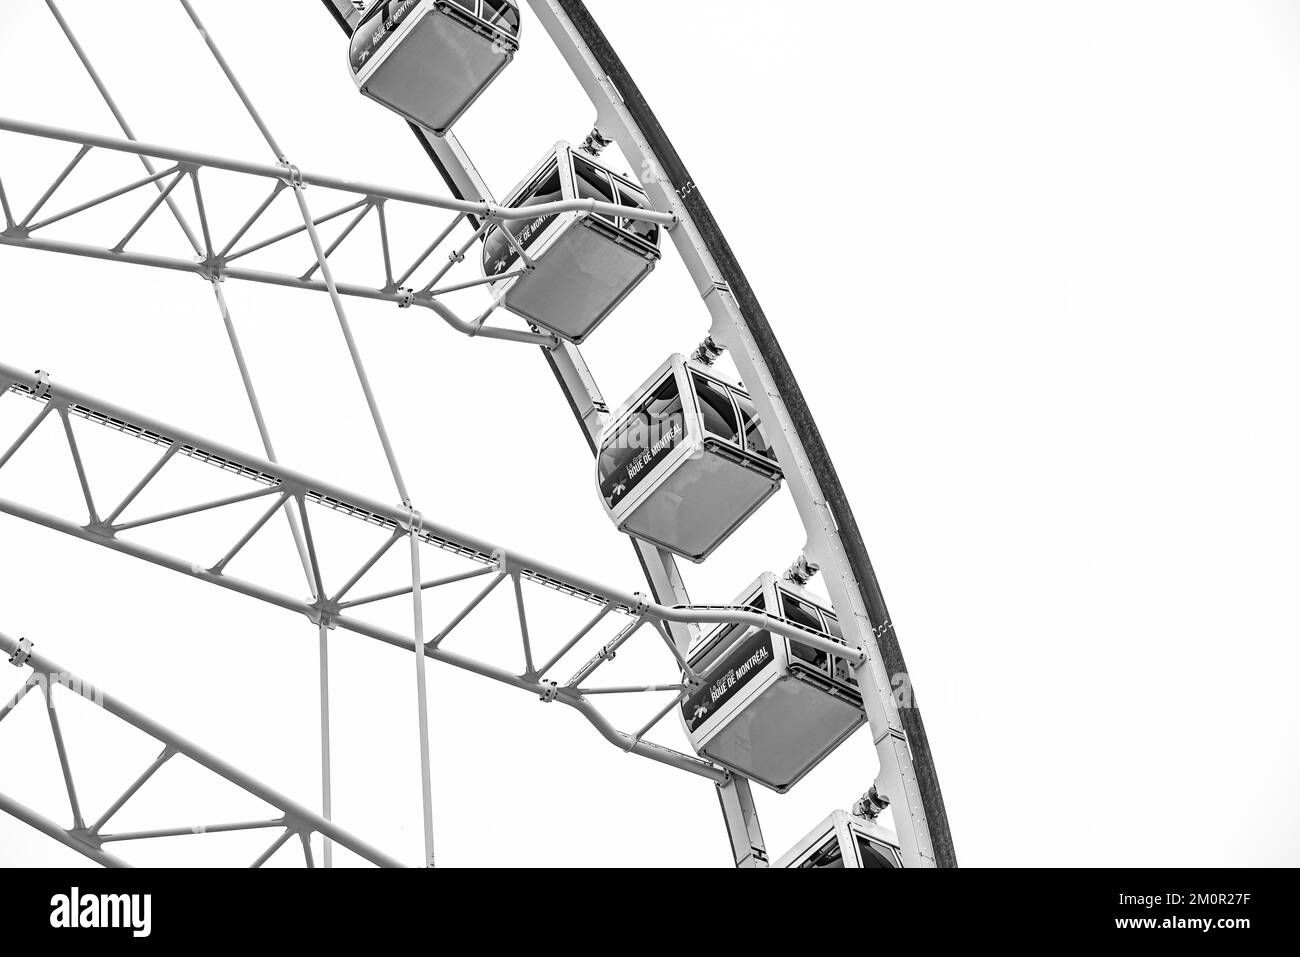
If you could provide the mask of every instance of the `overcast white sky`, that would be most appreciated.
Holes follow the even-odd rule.
[[[713,204],[785,347],[855,505],[920,695],[963,865],[1275,865],[1300,863],[1298,720],[1296,441],[1300,220],[1300,12],[1293,2],[837,2],[793,7],[768,0],[589,1]],[[5,516],[0,519],[0,628],[305,803],[317,797],[315,631],[306,621]],[[417,504],[435,518],[631,590],[640,570],[597,503],[589,454],[543,361],[530,346],[462,339],[424,311],[350,302],[350,313]],[[437,665],[430,668],[438,846],[444,864],[728,865],[729,855],[711,785],[610,748],[574,714]],[[255,452],[258,445],[209,288],[195,277],[0,247],[0,362],[52,371],[56,380]],[[401,123],[354,91],[339,29],[314,2],[198,0],[196,5],[294,163],[312,170],[441,193],[438,177]],[[394,496],[325,296],[230,283],[227,290],[283,462],[386,501]],[[266,162],[269,156],[175,2],[64,0],[63,9],[142,139]],[[334,634],[337,820],[412,864],[421,858],[410,658],[356,637]],[[457,130],[499,196],[558,139],[585,136],[593,113],[530,12],[520,56]],[[0,3],[0,114],[111,134],[117,131],[40,0]],[[670,352],[690,350],[707,331],[707,315],[672,249],[663,264],[584,349],[610,404],[621,402]],[[872,782],[876,763],[866,735],[858,735],[786,797],[760,793],[760,814],[773,857]],[[761,571],[785,568],[803,540],[784,495],[686,578],[696,602],[726,602]],[[95,817],[153,752],[70,707],[65,721],[83,803]],[[0,790],[63,819],[58,773],[39,710],[23,706],[0,732]],[[75,515],[76,482],[47,435],[0,474],[0,496]],[[178,773],[134,809],[133,826],[208,823],[241,815]],[[17,207],[31,202],[71,151],[0,133],[0,174]],[[77,863],[77,855],[0,817],[0,864]],[[129,487],[140,465],[103,436],[86,440],[93,470],[112,487]],[[264,840],[184,838],[138,854],[137,861],[181,862],[198,839],[243,862]],[[109,162],[69,187],[68,203],[135,174]],[[91,229],[66,238],[113,241],[133,219],[129,204]],[[21,428],[27,404],[0,400],[0,448]],[[146,238],[160,249],[175,237],[161,224]],[[659,741],[687,747],[667,721]]]

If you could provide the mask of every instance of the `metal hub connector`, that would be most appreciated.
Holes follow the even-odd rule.
[[[820,572],[820,566],[809,561],[802,553],[785,572],[784,577],[788,580],[799,585],[805,585]]]
[[[725,350],[724,346],[719,345],[711,336],[707,336],[691,355],[692,359],[706,366],[712,366]]]
[[[10,657],[9,662],[16,667],[24,667],[31,655],[33,648],[33,644],[30,639],[23,638],[18,641],[18,647]]]
[[[581,151],[595,157],[599,157],[604,150],[614,142],[611,138],[607,137],[597,128],[593,128],[580,147]]]
[[[874,785],[853,806],[852,813],[856,816],[875,821],[890,805],[889,799],[880,795]]]

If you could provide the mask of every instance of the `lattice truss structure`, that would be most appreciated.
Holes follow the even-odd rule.
[[[668,631],[670,626],[741,622],[757,625],[857,663],[862,655],[788,621],[741,608],[661,607],[642,595],[607,587],[430,521],[404,507],[388,506],[95,398],[0,363],[0,398],[32,405],[30,419],[0,456],[0,470],[23,466],[44,477],[62,467],[75,477],[85,505],[81,514],[59,516],[0,497],[1,512],[305,616],[322,631],[339,628],[402,648],[536,695],[541,701],[574,707],[608,741],[621,749],[721,783],[727,774],[707,762],[647,741],[646,736],[700,684]],[[307,599],[235,576],[232,568],[280,512],[296,516],[304,545]],[[473,613],[499,588],[509,593],[517,624],[519,669],[511,670],[448,647],[449,639],[473,620]],[[156,447],[157,456],[126,495],[111,503],[99,492],[77,434],[86,427],[102,430],[116,441]],[[139,507],[154,487],[183,465],[215,471],[238,492],[154,512]],[[660,680],[641,684],[601,685],[599,673],[633,640],[663,646]],[[544,596],[591,609],[584,623],[568,636],[540,635],[529,625],[529,603]],[[58,744],[76,825],[65,832],[43,818],[40,830],[60,832],[68,844],[107,864],[119,860],[98,852],[96,842],[108,840],[82,822],[66,753]],[[481,578],[483,587],[425,633],[422,596],[433,590]],[[658,699],[640,727],[620,731],[595,702],[608,695],[640,695]],[[409,557],[409,583],[366,592],[368,578],[391,551]],[[401,632],[367,617],[365,611],[396,601],[409,602],[414,627]],[[0,723],[29,688],[39,683],[47,696],[58,682],[39,678],[65,673],[33,657],[34,674],[18,697],[0,712]],[[341,548],[323,540],[327,516],[344,516],[369,535],[343,535]],[[164,552],[144,541],[177,525],[181,530],[167,540],[185,542],[192,550],[183,555]],[[55,448],[24,459],[18,455],[42,428],[56,430]],[[297,813],[285,834],[303,835],[305,826],[331,837],[316,818]],[[220,514],[198,537],[184,520],[206,513]],[[202,487],[192,473],[168,485],[171,491]],[[229,540],[215,548],[211,528],[230,528]],[[340,567],[326,567],[320,556],[325,551],[339,557]],[[283,560],[296,573],[300,556],[285,553]],[[426,578],[421,569],[440,564],[442,573]],[[35,812],[19,809],[25,821],[36,821]],[[180,831],[158,831],[141,836],[169,836]],[[215,834],[232,826],[212,826],[204,830]],[[60,740],[52,706],[56,742]]]
[[[0,809],[108,868],[130,866],[112,849],[137,842],[168,838],[246,832],[273,832],[274,838],[251,862],[251,868],[260,868],[291,842],[299,843],[303,862],[311,869],[317,865],[311,842],[312,834],[337,843],[376,866],[397,867],[400,863],[287,797],[267,787],[193,743],[172,732],[36,652],[28,639],[16,640],[0,632],[0,652],[9,655],[9,663],[30,673],[14,696],[0,707],[0,722],[6,718],[36,689],[44,707],[66,792],[73,827],[65,829],[47,817],[0,793]],[[85,817],[55,699],[55,692],[84,700],[148,736],[161,749],[134,780],[90,824]],[[115,830],[108,825],[165,766],[179,759],[187,761],[273,810],[274,816],[256,820],[134,830]]]
[[[626,156],[645,156],[652,209],[567,199],[513,210],[494,203],[454,136],[419,134],[458,197],[439,196],[308,171],[291,164],[188,0],[178,0],[268,145],[274,162],[252,162],[139,141],[54,0],[44,0],[123,134],[108,136],[0,117],[9,141],[65,145],[66,159],[42,185],[22,184],[35,202],[16,209],[0,163],[0,244],[195,275],[210,283],[262,443],[261,455],[251,454],[51,381],[47,375],[0,364],[0,406],[26,410],[13,437],[0,436],[0,470],[51,469],[75,476],[80,501],[62,514],[0,497],[1,512],[304,617],[318,630],[321,679],[321,814],[308,811],[114,699],[84,685],[22,642],[0,635],[0,648],[31,675],[0,713],[0,726],[32,689],[41,689],[67,793],[72,827],[0,795],[0,808],[103,865],[125,864],[112,847],[193,830],[170,828],[111,833],[104,828],[162,766],[182,756],[274,809],[264,820],[203,825],[202,833],[275,829],[274,841],[254,867],[296,840],[312,867],[312,834],[322,839],[324,866],[331,866],[334,843],[381,867],[396,861],[331,823],[328,633],[337,628],[411,652],[419,733],[425,863],[434,861],[425,663],[428,658],[578,711],[609,744],[716,784],[738,866],[765,866],[767,858],[747,780],[710,762],[647,739],[703,683],[684,653],[701,628],[728,622],[761,628],[846,662],[857,675],[881,766],[880,787],[893,798],[905,864],[953,863],[947,826],[918,711],[898,707],[887,667],[903,669],[894,634],[865,557],[849,554],[842,528],[853,516],[835,513],[803,428],[792,416],[695,217],[709,218],[691,183],[674,183],[625,105],[558,0],[530,1],[600,112],[595,142],[618,142]],[[713,315],[712,337],[735,356],[775,446],[846,635],[846,645],[763,610],[689,605],[671,554],[634,540],[655,598],[598,583],[441,524],[415,508],[347,316],[346,300],[360,298],[427,310],[464,335],[542,348],[593,447],[608,410],[576,346],[506,314],[489,288],[537,268],[509,229],[496,229],[518,257],[512,271],[486,279],[473,267],[486,234],[505,223],[574,211],[654,224],[671,232]],[[329,298],[387,462],[399,505],[386,505],[280,463],[224,294],[227,280],[322,292]],[[163,749],[133,784],[88,826],[53,699],[70,691],[155,739]],[[125,494],[105,491],[84,448],[90,437],[154,455]],[[69,183],[96,163],[122,165],[123,158],[141,168],[95,196],[68,200]],[[459,640],[501,601],[512,613],[491,618],[491,631],[511,634],[512,660],[478,654],[482,641]],[[604,702],[646,701],[635,721],[614,720]],[[293,544],[267,565],[265,539],[286,529]],[[348,3],[326,3],[342,24],[357,20]],[[61,460],[39,463],[31,449],[38,443]]]
[[[675,221],[672,215],[591,200],[568,200],[513,209],[375,185],[280,165],[259,164],[0,117],[0,130],[74,145],[69,158],[29,210],[14,212],[0,180],[0,207],[5,221],[0,244],[196,274],[217,283],[229,279],[317,291],[429,309],[460,333],[554,347],[557,339],[548,333],[489,325],[501,302],[494,300],[473,317],[463,318],[447,303],[455,294],[522,276],[537,267],[509,230],[499,231],[520,256],[521,267],[489,277],[451,281],[487,232],[506,222],[576,211],[593,212],[669,226]],[[94,164],[96,152],[137,155],[146,173],[91,198],[50,212],[61,187],[83,163]],[[263,197],[249,203],[248,216],[218,235],[205,199],[204,179],[223,174],[240,178],[246,184],[270,184]],[[305,234],[317,245],[321,226],[343,224],[301,273],[243,265],[279,251],[287,241]],[[141,232],[165,204],[194,249],[191,257],[139,249]],[[111,208],[123,218],[115,242],[85,243],[57,236],[75,235],[87,215],[123,198]],[[365,246],[373,275],[326,280],[321,261],[334,257],[347,242]],[[280,230],[268,229],[286,190],[296,198],[306,221]],[[404,236],[435,234],[433,241],[401,258],[391,221],[399,218]],[[337,206],[318,216],[306,212],[305,186],[327,190]],[[197,213],[197,231],[175,201],[178,187],[191,194]],[[431,211],[456,213],[446,224],[425,215]],[[102,221],[95,222],[95,231],[107,231]],[[373,229],[358,229],[372,219]]]

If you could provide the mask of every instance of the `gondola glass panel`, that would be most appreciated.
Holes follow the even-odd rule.
[[[516,0],[385,0],[368,10],[353,33],[350,45],[350,65],[359,90],[365,95],[439,136],[444,134],[512,60],[519,47],[520,16]]]
[[[901,853],[896,836],[881,824],[840,811],[835,811],[778,860],[774,867],[794,869],[898,869],[902,867]]]
[[[581,343],[652,270],[661,257],[659,226],[634,219],[583,211],[575,211],[528,221],[519,228],[528,236],[522,246],[535,268],[491,284],[491,289],[506,309],[570,342]],[[630,180],[574,150],[568,143],[559,143],[526,180],[510,194],[503,206],[521,208],[559,200],[588,199],[636,209],[651,209],[647,194]],[[484,236],[482,259],[485,277],[518,273],[523,265],[498,226]],[[538,182],[537,171],[555,165],[558,181]],[[511,227],[511,235],[519,237],[521,232]]]
[[[761,628],[727,624],[704,636],[688,655],[691,666],[703,679],[703,685],[682,704],[681,717],[688,737],[698,753],[780,793],[788,790],[866,721],[861,695],[851,669],[836,666],[843,660]],[[841,641],[827,624],[834,616],[827,603],[794,584],[766,573],[737,599],[735,605],[772,609],[772,613],[821,636]]]
[[[604,507],[620,530],[695,562],[701,562],[779,488],[783,476],[767,442],[757,437],[751,444],[739,426],[738,401],[749,401],[742,388],[723,382],[678,355],[671,357],[611,419],[600,440],[596,479]],[[762,436],[755,423],[753,435]]]

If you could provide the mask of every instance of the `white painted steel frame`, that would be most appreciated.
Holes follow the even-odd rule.
[[[809,455],[806,440],[795,421],[752,328],[685,199],[685,190],[694,190],[694,183],[676,186],[666,173],[669,158],[658,156],[620,89],[615,86],[569,12],[572,7],[586,14],[585,7],[556,0],[529,0],[530,6],[560,50],[598,112],[596,127],[606,140],[617,143],[630,162],[642,161],[643,182],[659,210],[671,211],[680,222],[671,235],[712,315],[711,338],[730,351],[772,440],[808,537],[802,553],[823,569],[826,585],[848,641],[867,656],[856,669],[880,764],[877,791],[892,802],[906,866],[930,867],[938,863],[925,799],[922,794],[894,686],[895,677],[887,672],[878,639],[893,627],[891,621],[873,622],[840,529]],[[934,808],[942,816],[941,798]],[[946,839],[946,819],[941,822]]]
[[[555,347],[554,336],[486,325],[496,306],[472,320],[463,319],[439,300],[452,292],[501,281],[499,276],[437,286],[452,265],[465,259],[468,248],[478,241],[487,225],[544,215],[584,212],[636,219],[671,227],[672,215],[591,200],[574,199],[516,210],[485,203],[469,202],[304,171],[289,165],[262,164],[8,118],[0,118],[0,130],[78,145],[76,153],[25,215],[14,215],[0,181],[5,221],[0,244],[197,274],[209,280],[232,279],[329,292],[329,280],[312,278],[321,265],[372,211],[378,220],[385,284],[377,287],[358,283],[336,283],[338,294],[430,309],[461,334]],[[36,217],[93,148],[167,161],[172,165],[45,218]],[[125,247],[184,179],[190,180],[203,225],[199,259],[131,252]],[[159,197],[132,223],[115,246],[103,247],[35,236],[36,232],[168,177]],[[199,174],[206,168],[274,181],[270,194],[227,240],[219,243],[209,232]],[[458,218],[399,275],[395,276],[384,205],[391,202],[454,212]],[[294,275],[231,265],[239,259],[350,213],[355,214],[329,249],[304,274]],[[304,224],[239,248],[239,243],[265,215],[280,191],[291,186],[300,200],[302,187],[312,185],[360,197]],[[465,217],[472,217],[484,224],[465,246],[449,255],[449,264],[420,289],[404,287]]]
[[[581,712],[605,738],[622,749],[725,784],[729,774],[707,762],[645,741],[645,736],[689,693],[694,683],[653,683],[621,688],[590,687],[585,683],[627,642],[641,635],[666,646],[674,673],[679,673],[686,661],[666,630],[670,624],[709,625],[734,622],[761,627],[853,662],[861,654],[769,614],[724,607],[669,607],[652,602],[643,596],[607,586],[433,522],[402,506],[389,506],[76,391],[0,363],[0,396],[23,396],[40,406],[31,422],[0,457],[2,470],[49,415],[59,415],[74,463],[81,462],[69,418],[81,418],[160,446],[164,453],[120,503],[103,517],[93,494],[93,476],[77,466],[87,513],[84,523],[47,513],[1,498],[0,511],[308,617],[315,624],[340,628],[402,648],[422,648],[425,656],[536,694],[543,701],[559,701]],[[226,568],[286,502],[297,504],[319,597],[309,602],[230,575]],[[214,565],[206,566],[190,558],[169,555],[129,540],[121,533],[261,498],[271,504]],[[526,667],[517,674],[441,648],[443,641],[507,578],[513,581]],[[248,492],[127,521],[120,520],[123,513],[178,453],[246,479],[254,486]],[[486,586],[431,638],[424,642],[356,618],[353,609],[380,601],[415,594],[455,582],[491,576]],[[389,531],[389,538],[378,551],[357,562],[346,584],[332,595],[326,592],[312,534],[309,505],[336,511]],[[353,599],[350,592],[397,540],[410,537],[468,560],[472,566],[465,572]],[[521,583],[523,579],[597,606],[596,616],[544,664],[533,664]],[[675,691],[673,700],[634,734],[617,730],[587,697],[615,693],[653,693]],[[629,623],[563,684],[550,678],[551,671],[611,612],[627,617]]]
[[[50,818],[0,793],[0,809],[105,867],[130,867],[127,861],[105,849],[106,845],[191,835],[200,841],[203,834],[264,830],[281,832],[250,866],[257,869],[286,843],[296,837],[301,843],[306,866],[315,867],[310,841],[313,833],[338,844],[379,867],[403,867],[400,862],[282,794],[262,784],[196,744],[180,736],[35,651],[33,645],[0,633],[0,653],[9,657],[9,663],[31,671],[18,693],[0,706],[0,723],[16,708],[33,688],[41,689],[73,819],[73,826],[67,829]],[[93,823],[87,824],[78,796],[70,756],[65,746],[53,694],[55,687],[62,687],[153,738],[163,749]],[[105,827],[168,761],[181,754],[215,775],[276,809],[281,816],[265,820],[106,833]]]

